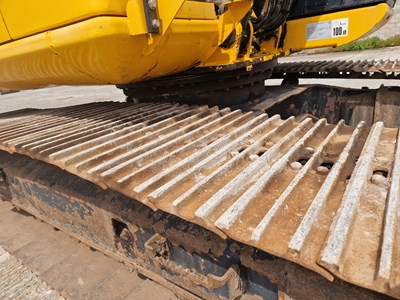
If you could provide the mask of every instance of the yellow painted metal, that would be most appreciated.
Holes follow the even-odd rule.
[[[221,32],[220,37],[219,44],[222,44],[235,28],[239,22],[236,20],[241,20],[252,7],[254,1],[250,0],[237,1],[237,2],[233,1],[233,3],[229,5],[229,9],[219,18],[222,22],[219,22]]]
[[[218,46],[219,32],[218,20],[174,20],[158,46],[149,51],[149,35],[129,36],[128,21],[123,17],[100,17],[87,20],[76,24],[33,36],[0,46],[0,86],[11,88],[28,88],[52,84],[118,84],[158,77],[187,69],[211,56]]]
[[[379,5],[355,9],[306,18],[295,20],[287,21],[287,34],[285,38],[284,46],[282,50],[287,53],[298,51],[305,49],[324,47],[337,47],[349,43],[362,37],[382,26],[390,17],[392,13],[392,9],[386,4],[379,4]],[[336,20],[348,18],[348,36],[330,38],[315,40],[307,40],[307,31],[306,33],[307,24]]]
[[[189,1],[185,1],[182,6],[178,12],[176,16],[177,19],[201,19],[206,20],[204,19],[212,20],[216,19],[215,7],[214,4],[205,2]]]
[[[264,53],[272,53],[278,56],[282,55],[283,50],[281,49],[279,49],[279,42],[281,39],[283,32],[283,30],[282,25],[277,31],[274,36],[273,36],[269,39],[264,41],[261,45],[261,52]]]
[[[0,11],[0,43],[3,43],[9,41],[11,38],[9,34],[6,26],[1,13]]]
[[[127,6],[127,11],[129,30],[129,34],[133,36],[136,35],[147,34],[148,30],[146,20],[146,16],[144,12],[145,10],[144,5],[142,0],[129,0]]]
[[[239,22],[235,28],[236,32],[236,38],[234,42],[231,47],[227,48],[219,47],[218,48],[213,54],[210,58],[203,62],[198,66],[202,67],[210,67],[215,66],[217,67],[223,65],[227,65],[238,62],[238,56],[240,43],[240,39],[239,38],[242,33],[242,26]]]
[[[173,19],[181,19],[192,20],[190,24],[196,19],[217,21],[219,35],[217,41],[213,41],[212,48],[214,53],[212,57],[204,61],[199,59],[195,63],[199,66],[208,66],[223,65],[235,63],[237,59],[239,39],[241,32],[241,28],[240,21],[252,7],[252,0],[242,0],[232,1],[229,5],[229,9],[217,20],[216,18],[214,4],[205,2],[177,0],[157,0],[158,12],[158,16],[161,22],[161,31],[159,35],[156,34],[148,37],[149,46],[142,55],[147,55],[153,52],[156,48],[160,47],[159,43],[164,39],[165,30]],[[129,34],[137,35],[148,33],[145,16],[143,13],[144,9],[142,0],[129,0],[127,8],[127,12],[129,25]],[[229,49],[223,49],[216,46],[222,44],[229,35],[236,27],[236,43]],[[203,21],[198,28],[191,26],[187,28],[192,31],[194,35],[203,31],[202,24],[209,25]],[[183,40],[180,42],[183,46],[187,42]]]
[[[118,15],[122,16],[126,15],[126,10],[127,0],[42,0],[38,1],[28,0],[0,0],[0,10],[2,13],[10,34],[13,39],[17,39],[55,28],[63,26],[93,17],[105,15],[110,16]]]
[[[158,0],[157,2],[157,6],[158,16],[161,23],[161,24],[160,32],[163,36],[168,29],[172,21],[175,17],[185,1],[186,0]]]
[[[148,32],[146,21],[145,9],[144,8],[143,0],[129,0],[127,7],[127,14],[129,22],[129,31],[131,35],[135,35],[144,34]],[[163,36],[168,29],[171,23],[181,8],[185,0],[157,0],[157,16],[160,23],[160,34],[156,41],[160,41],[160,35]]]
[[[57,84],[101,84],[102,82],[97,81],[79,72],[57,55],[49,45],[47,33],[42,33],[37,35],[0,46],[0,87],[15,89],[28,88],[33,88],[48,85],[52,83]]]
[[[183,71],[206,61],[218,50],[220,45],[238,24],[251,7],[252,0],[232,1],[227,12],[221,18],[211,17],[210,3],[193,3],[183,0],[157,0],[158,17],[161,23],[160,34],[148,34],[142,0],[128,0],[127,5],[127,16],[96,17],[17,40],[0,46],[0,86],[19,89],[35,87],[51,84],[121,84],[155,78]],[[14,26],[14,33],[27,34],[28,25]],[[191,11],[200,5],[204,6],[202,11],[194,13],[194,18],[189,17]],[[200,17],[204,12],[204,19],[195,19]],[[72,15],[69,11],[64,17]]]
[[[236,39],[230,48],[226,48],[218,47],[211,57],[207,60],[200,63],[199,66],[204,67],[210,67],[214,66],[218,69],[219,66],[227,65],[244,61],[250,59],[250,55],[251,47],[249,47],[248,53],[242,57],[239,58],[238,56],[240,41],[240,37],[242,33],[242,25],[234,20],[240,19],[252,8],[252,1],[245,0],[242,3],[238,2],[234,3],[229,6],[229,10],[223,14],[220,18],[223,22],[220,22],[220,37],[218,43],[219,45],[223,43],[234,30],[236,30]]]

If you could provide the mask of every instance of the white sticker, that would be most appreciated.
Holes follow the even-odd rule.
[[[314,23],[307,24],[306,29],[307,40],[319,40],[324,39],[341,37],[348,36],[348,27],[349,19],[345,17],[344,19],[340,19],[329,21]]]
[[[332,23],[332,37],[341,37],[348,36],[348,27],[349,19],[347,18],[343,18],[345,19],[333,20]]]

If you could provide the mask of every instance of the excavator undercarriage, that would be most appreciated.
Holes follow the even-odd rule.
[[[347,299],[383,299],[385,294],[399,299],[398,217],[400,170],[399,126],[400,88],[382,87],[376,90],[358,90],[316,85],[302,86],[285,84],[267,88],[260,98],[223,108],[165,102],[129,103],[96,103],[58,109],[17,111],[0,116],[0,192],[1,198],[68,233],[92,247],[132,266],[145,275],[174,289],[185,298],[228,299],[279,299],[334,298]],[[399,71],[397,62],[392,62],[391,72],[395,75]]]

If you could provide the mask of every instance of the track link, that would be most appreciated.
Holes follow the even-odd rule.
[[[319,61],[315,61],[306,61],[288,62],[280,63],[274,70],[271,78],[287,78],[291,79],[296,78],[342,78],[365,79],[400,79],[400,60],[355,60],[323,60]]]
[[[93,104],[35,112],[30,115],[7,116],[0,120],[0,149],[12,153],[18,153],[56,166],[104,188],[108,188],[138,201],[155,210],[161,210],[212,231],[224,239],[229,238],[302,265],[331,280],[337,277],[354,284],[399,298],[398,290],[399,270],[398,207],[400,188],[400,153],[398,128],[385,128],[380,121],[367,128],[362,122],[350,128],[341,121],[336,125],[328,124],[323,118],[315,123],[309,118],[297,122],[293,117],[283,121],[278,115],[270,118],[265,114],[243,113],[238,110],[167,104],[93,103]]]
[[[344,78],[367,79],[400,79],[400,60],[335,60],[305,61],[287,62],[279,63],[277,67],[274,69],[272,78]]]

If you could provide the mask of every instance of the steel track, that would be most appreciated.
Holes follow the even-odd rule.
[[[276,116],[270,118],[266,115],[199,106],[181,106],[168,104],[134,103],[98,103],[44,111],[15,117],[9,115],[0,120],[0,150],[17,153],[54,165],[104,188],[114,190],[138,201],[155,210],[163,211],[206,228],[223,238],[227,237],[304,266],[331,280],[336,277],[359,286],[400,298],[398,291],[400,266],[399,261],[398,214],[400,187],[400,153],[398,128],[386,128],[379,121],[370,128],[361,123],[353,127],[345,126],[343,121],[334,126],[322,119],[314,123],[309,117],[300,122],[292,118],[283,120]]]
[[[302,61],[281,63],[274,69],[272,78],[283,78],[287,77],[304,78],[343,78],[366,79],[400,79],[400,60],[359,60],[355,61],[339,60],[321,61]]]

